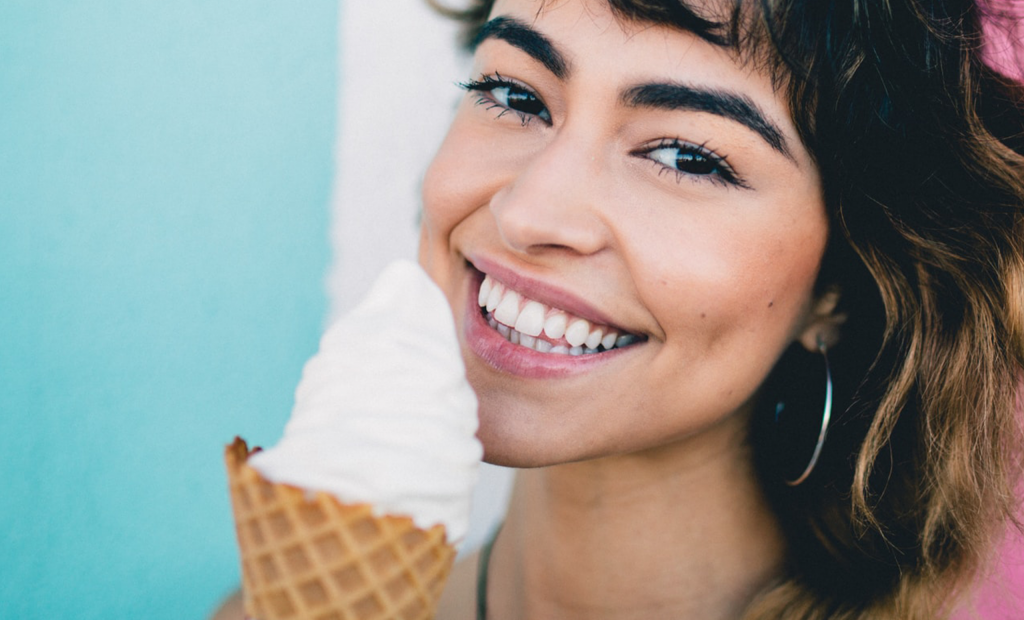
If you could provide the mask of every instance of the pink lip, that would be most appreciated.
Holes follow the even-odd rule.
[[[604,325],[615,328],[622,333],[633,333],[615,324],[609,317],[579,297],[554,286],[522,275],[485,257],[479,256],[469,256],[467,260],[479,270],[491,276],[506,286],[527,297],[549,306],[563,310],[597,325]]]
[[[463,330],[469,349],[491,367],[503,372],[527,378],[555,378],[572,376],[585,373],[640,348],[639,344],[600,353],[575,356],[558,354],[542,353],[526,347],[514,344],[504,338],[487,324],[477,302],[477,293],[482,277],[478,271],[469,279]],[[513,288],[529,295],[526,291],[510,283]]]

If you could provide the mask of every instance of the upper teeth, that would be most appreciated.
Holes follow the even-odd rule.
[[[503,336],[515,343],[543,352],[576,354],[596,352],[600,346],[606,350],[627,345],[639,340],[636,336],[629,334],[620,335],[617,330],[609,327],[592,325],[588,320],[576,317],[564,311],[527,298],[497,282],[489,276],[485,276],[479,290],[478,305],[491,313],[493,324]],[[561,345],[557,342],[564,338],[567,345]],[[542,332],[550,342],[541,337]]]

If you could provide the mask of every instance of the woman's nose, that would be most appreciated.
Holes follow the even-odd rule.
[[[490,207],[502,238],[509,247],[521,253],[532,254],[554,251],[566,251],[581,255],[595,254],[608,244],[608,231],[603,217],[604,207],[601,194],[604,177],[603,158],[595,156],[595,146],[588,143],[588,137],[563,129],[534,154],[525,158],[514,170],[511,180],[491,198]]]

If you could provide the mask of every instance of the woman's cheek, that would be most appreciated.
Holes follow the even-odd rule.
[[[459,206],[462,201],[457,200],[460,178],[458,161],[453,156],[448,143],[450,139],[450,133],[429,166],[425,175],[422,189],[423,207],[423,225],[426,232],[431,237],[445,230],[450,230],[459,219]]]

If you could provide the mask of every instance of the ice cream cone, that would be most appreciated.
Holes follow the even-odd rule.
[[[242,438],[226,448],[227,470],[241,558],[245,609],[248,616],[260,620],[349,620],[378,619],[426,620],[432,618],[456,554],[441,524],[422,531],[407,517],[375,515],[368,504],[343,504],[327,493],[306,491],[289,485],[270,483],[246,463],[251,454]]]

